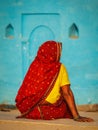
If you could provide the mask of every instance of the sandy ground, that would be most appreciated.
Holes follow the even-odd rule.
[[[11,111],[7,110],[9,111],[0,111],[0,130],[19,130],[17,129],[22,130],[32,130],[30,129],[35,130],[98,130],[98,112],[81,112],[81,111],[79,112],[81,116],[85,116],[93,118],[96,121],[91,123],[85,122],[87,123],[81,122],[77,122],[71,119],[63,119],[51,120],[45,121],[47,120],[39,120],[23,119],[16,119],[16,116],[20,114],[18,110],[9,110]]]

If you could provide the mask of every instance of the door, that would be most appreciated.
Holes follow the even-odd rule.
[[[52,13],[48,14],[22,14],[21,28],[22,36],[22,59],[23,77],[27,71],[28,68],[30,64],[34,59],[35,55],[36,57],[37,51],[40,45],[44,42],[48,40],[53,40],[60,41],[60,15],[57,13],[51,14]]]

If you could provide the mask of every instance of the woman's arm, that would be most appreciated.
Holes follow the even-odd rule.
[[[62,87],[61,87],[63,92],[63,96],[66,101],[73,116],[73,118],[75,121],[86,122],[90,122],[95,121],[93,119],[85,117],[80,116],[77,110],[74,97],[73,93],[70,87],[70,85],[66,85]]]

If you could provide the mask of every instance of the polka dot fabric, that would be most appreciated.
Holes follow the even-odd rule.
[[[37,119],[41,119],[42,118],[41,113],[44,113],[42,112],[43,110],[45,114],[46,113],[49,111],[45,112],[46,109],[48,108],[44,107],[42,107],[42,110],[38,105],[41,101],[42,100],[47,96],[49,92],[48,90],[52,90],[50,89],[52,88],[54,83],[53,81],[55,81],[59,72],[61,64],[59,61],[60,55],[60,44],[54,41],[48,41],[44,43],[39,47],[37,54],[37,55],[34,60],[31,64],[25,77],[22,84],[19,89],[15,99],[17,108],[19,109],[22,114],[27,113],[25,116],[27,118]],[[54,107],[48,110],[51,111],[51,114],[49,115],[52,115],[52,109],[53,109],[53,113],[55,112],[55,108]],[[55,118],[57,117],[52,117]]]

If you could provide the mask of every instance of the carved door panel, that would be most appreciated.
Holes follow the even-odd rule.
[[[54,40],[59,41],[60,39],[60,18],[59,14],[55,13],[56,14],[51,14],[52,13],[48,14],[22,14],[21,30],[22,34],[22,60],[23,76],[24,76],[31,62],[33,61],[39,47],[42,43],[48,40]]]

